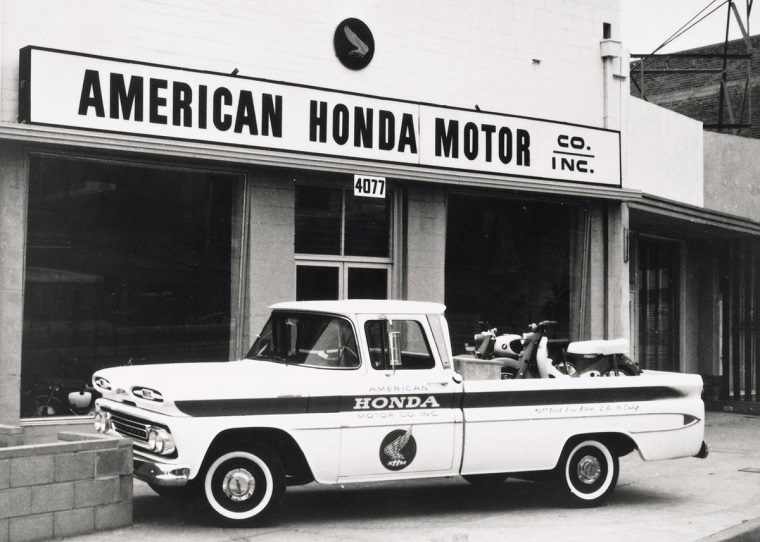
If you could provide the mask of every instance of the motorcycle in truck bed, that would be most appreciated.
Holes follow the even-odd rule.
[[[130,437],[134,444],[135,475],[160,493],[178,492],[199,497],[214,515],[229,523],[262,523],[277,509],[288,485],[308,483],[333,484],[438,477],[463,476],[473,484],[502,481],[509,476],[550,478],[561,486],[572,504],[592,506],[602,502],[612,493],[618,477],[619,457],[636,450],[644,460],[705,456],[702,381],[699,375],[642,371],[639,376],[624,378],[526,378],[469,380],[454,370],[444,305],[406,301],[350,300],[279,303],[271,307],[271,316],[245,358],[237,361],[118,367],[97,371],[92,380],[103,397],[97,401],[96,430]]]

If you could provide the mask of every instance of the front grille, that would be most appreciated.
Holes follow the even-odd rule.
[[[150,427],[162,428],[169,431],[167,426],[124,413],[115,411],[109,408],[102,408],[103,411],[110,414],[110,420],[114,430],[122,436],[132,439],[134,446],[141,449],[141,451],[151,453],[147,445],[148,439],[148,431]],[[170,454],[157,456],[167,459],[177,458],[177,452],[176,450]]]
[[[168,430],[165,426],[155,423],[130,415],[104,408],[103,410],[109,413],[111,421],[116,432],[122,435],[133,439],[143,443],[147,443],[148,439],[147,435],[149,427],[161,427]]]

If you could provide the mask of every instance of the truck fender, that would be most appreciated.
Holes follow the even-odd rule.
[[[314,480],[311,468],[302,450],[294,438],[287,432],[281,429],[264,427],[254,427],[252,428],[237,428],[224,430],[216,435],[207,449],[200,472],[205,472],[211,460],[223,449],[245,449],[249,446],[257,444],[263,444],[274,452],[282,464],[285,471],[287,485],[300,485],[308,483]]]
[[[606,432],[590,433],[574,435],[567,440],[559,457],[554,470],[560,469],[562,460],[572,447],[583,440],[592,439],[602,442],[608,446],[613,454],[617,457],[621,457],[626,455],[638,448],[632,437],[624,433]]]

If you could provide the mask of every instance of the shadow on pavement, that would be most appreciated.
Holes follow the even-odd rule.
[[[456,521],[459,516],[483,513],[536,512],[542,510],[573,510],[556,487],[547,483],[536,483],[511,479],[499,486],[482,488],[472,486],[459,479],[438,480],[355,485],[346,487],[309,485],[288,488],[280,511],[273,519],[275,524],[293,526],[308,524],[392,519],[402,521],[422,517],[433,518],[438,517],[443,521]],[[134,501],[134,524],[155,524],[185,526],[217,526],[198,503],[189,499],[161,498],[145,486],[139,490],[136,485]],[[646,503],[650,506],[669,506],[674,502],[668,496],[631,487],[620,486],[603,508],[621,508],[640,503]]]

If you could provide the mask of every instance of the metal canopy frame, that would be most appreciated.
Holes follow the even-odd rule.
[[[753,51],[749,33],[749,21],[753,0],[746,0],[746,26],[733,0],[727,0],[703,15],[714,2],[710,3],[652,53],[648,54],[631,54],[631,58],[640,59],[630,65],[630,79],[639,90],[642,98],[648,101],[645,89],[646,74],[679,73],[714,74],[719,82],[717,123],[705,123],[704,128],[722,132],[727,129],[740,136],[743,129],[751,130],[752,126],[751,88],[752,62]],[[691,52],[666,54],[660,54],[656,52],[721,7],[727,4],[726,27],[723,49],[722,53],[695,53]],[[741,102],[738,107],[738,113],[728,91],[728,70],[738,62],[745,63],[746,76],[744,80]],[[722,68],[670,68],[668,64],[673,59],[722,59]],[[728,53],[729,31],[732,15],[740,29],[746,50],[744,53]],[[645,62],[650,59],[658,59],[658,67],[647,68]],[[728,122],[725,121],[724,112],[728,114]],[[661,68],[663,59],[666,66]]]

